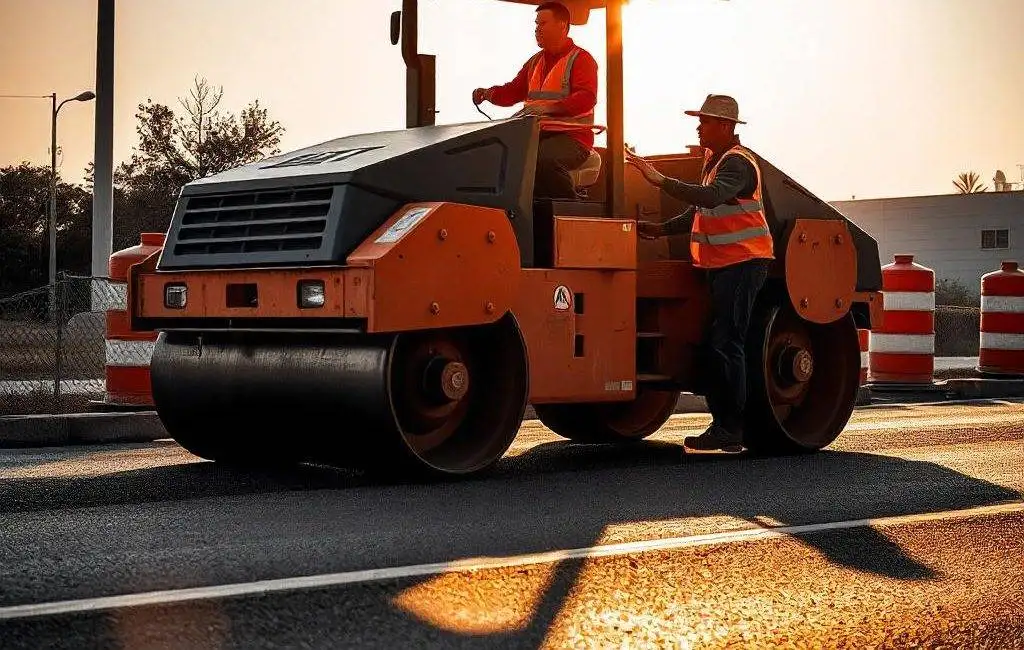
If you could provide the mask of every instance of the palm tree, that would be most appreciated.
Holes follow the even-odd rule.
[[[958,178],[952,182],[961,194],[967,194],[987,191],[987,186],[980,185],[980,177],[975,171],[959,173]]]

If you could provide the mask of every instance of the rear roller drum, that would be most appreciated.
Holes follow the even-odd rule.
[[[639,388],[635,400],[627,402],[569,404],[540,404],[534,405],[537,416],[544,425],[559,435],[578,443],[620,443],[642,440],[659,430],[673,413],[680,394],[675,391],[662,391]]]
[[[748,393],[746,415],[746,446],[755,454],[778,455],[820,450],[833,442],[842,432],[853,412],[859,387],[860,352],[856,326],[850,314],[835,322],[824,325],[808,322],[799,317],[788,304],[760,303],[752,320],[747,348],[748,374]]]

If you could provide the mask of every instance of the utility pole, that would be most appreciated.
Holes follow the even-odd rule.
[[[113,153],[114,48],[115,0],[98,0],[97,27],[96,72],[95,86],[97,97],[95,117],[94,170],[91,247],[91,274],[94,278],[107,276],[109,259],[112,253]],[[93,281],[92,311],[103,311],[107,309],[106,293],[99,290],[98,282]]]

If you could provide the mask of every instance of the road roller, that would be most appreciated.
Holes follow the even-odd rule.
[[[344,136],[197,180],[182,187],[162,248],[129,269],[129,319],[132,329],[158,333],[150,365],[153,403],[170,436],[199,457],[242,466],[312,462],[401,477],[467,477],[492,469],[515,439],[528,404],[551,431],[575,443],[633,444],[655,433],[673,414],[680,392],[705,393],[703,345],[711,319],[706,279],[690,262],[686,235],[652,241],[637,237],[637,220],[663,221],[688,208],[655,188],[624,162],[621,1],[568,2],[577,25],[599,11],[605,12],[606,44],[606,141],[572,176],[578,196],[564,201],[536,198],[533,191],[539,125],[532,116],[439,125],[434,122],[434,57],[416,51],[416,0],[405,0],[390,25],[407,67],[407,125],[400,130]],[[876,242],[849,219],[758,154],[776,258],[756,306],[748,343],[747,449],[758,455],[820,451],[840,435],[853,411],[859,386],[860,355],[857,328],[870,329],[881,311],[881,270]],[[692,149],[649,158],[663,174],[697,182],[703,152]]]

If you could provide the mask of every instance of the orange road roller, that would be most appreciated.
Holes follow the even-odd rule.
[[[651,186],[624,161],[622,0],[567,0],[574,24],[586,24],[592,11],[604,11],[606,143],[570,174],[577,194],[570,200],[537,199],[533,192],[539,131],[534,116],[443,126],[435,125],[435,57],[417,52],[418,1],[406,0],[392,16],[390,36],[406,64],[406,126],[404,130],[343,137],[197,180],[182,188],[162,249],[128,270],[129,323],[134,330],[159,332],[150,365],[154,406],[173,439],[202,458],[243,465],[313,462],[353,467],[394,476],[471,477],[493,466],[511,445],[529,403],[544,424],[561,436],[583,443],[633,443],[657,431],[672,414],[680,392],[704,393],[703,342],[711,318],[704,276],[690,264],[687,235],[653,241],[637,238],[636,220],[662,221],[689,208]],[[855,406],[860,368],[858,328],[870,329],[881,313],[881,270],[876,242],[847,218],[760,157],[765,208],[777,255],[757,303],[748,343],[747,448],[762,455],[821,450],[841,433]],[[665,175],[697,183],[703,160],[700,151],[648,158]],[[513,0],[532,15],[541,0]]]
[[[633,443],[657,431],[673,413],[680,391],[702,394],[702,345],[710,320],[705,278],[689,261],[686,235],[653,241],[637,238],[636,219],[662,220],[684,210],[627,167],[619,190],[631,213],[615,215],[608,205],[604,166],[596,173],[572,172],[581,197],[564,202],[532,197],[538,134],[535,117],[424,127],[341,138],[194,181],[183,188],[162,249],[129,270],[130,327],[159,333],[151,362],[152,397],[159,415],[173,439],[201,458],[246,465],[316,462],[396,475],[461,476],[485,471],[500,459],[516,436],[528,403],[553,432],[579,443]],[[880,307],[881,275],[876,242],[836,210],[759,157],[776,259],[758,301],[749,339],[748,449],[759,454],[784,454],[822,449],[840,435],[854,407],[859,385],[858,327],[868,328]],[[652,158],[663,174],[696,181],[703,160],[697,152]]]

